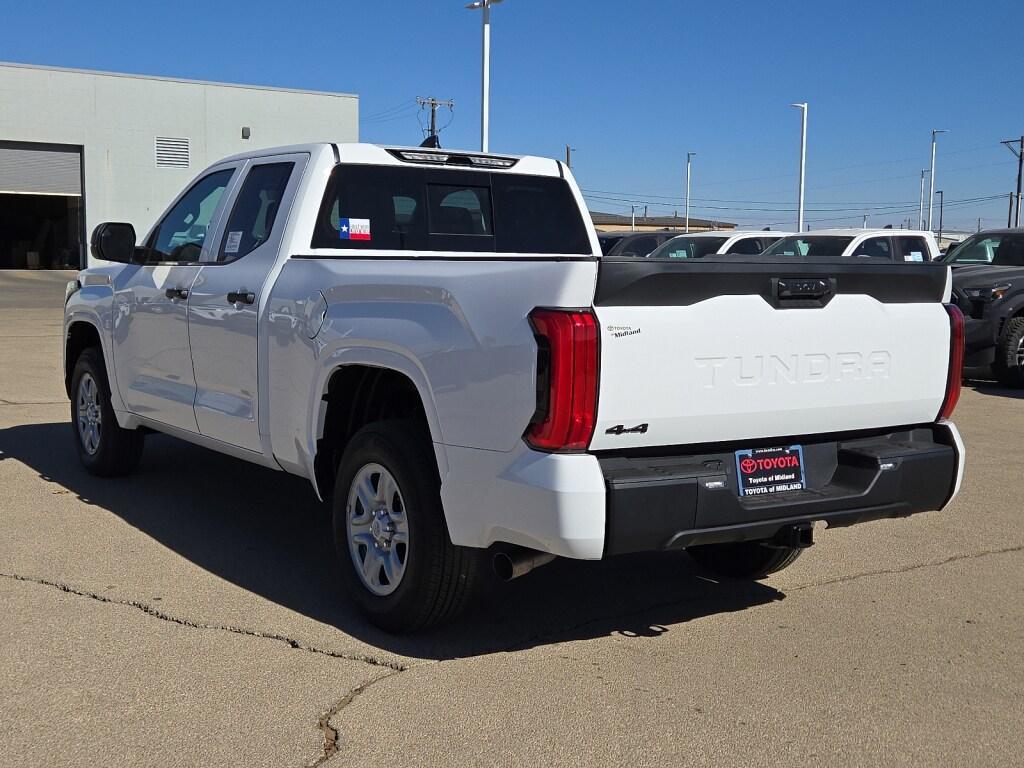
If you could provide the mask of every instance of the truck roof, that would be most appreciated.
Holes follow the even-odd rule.
[[[863,235],[877,236],[902,235],[917,235],[924,236],[933,234],[924,230],[890,229],[837,228],[836,228],[831,229],[822,229],[801,233],[807,236],[828,236],[857,237]]]
[[[292,153],[312,153],[337,150],[339,161],[348,163],[401,166],[406,165],[456,166],[462,169],[496,171],[511,170],[515,172],[547,176],[565,176],[564,164],[556,160],[537,156],[482,152],[460,149],[443,149],[345,142],[318,142],[312,143],[264,148],[230,156],[219,162],[240,160]],[[507,168],[497,165],[474,165],[469,162],[469,158],[486,158],[498,161],[507,161],[511,164]],[[465,163],[447,163],[443,161],[422,159],[431,157],[438,158],[447,157],[467,158]]]

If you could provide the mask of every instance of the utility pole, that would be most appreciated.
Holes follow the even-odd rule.
[[[868,215],[869,214],[864,214],[863,217],[862,229],[867,229]]]
[[[799,184],[798,203],[798,233],[803,231],[804,227],[804,202],[806,147],[808,103],[792,103],[791,106],[802,109],[801,149],[800,158]]]
[[[489,152],[489,100],[490,92],[489,75],[490,53],[490,8],[504,0],[476,0],[467,4],[466,8],[472,10],[482,9],[483,20],[482,31],[482,83],[481,126],[481,152]]]
[[[567,168],[571,169],[571,153],[577,150],[571,147],[568,143],[565,146],[565,160]]]
[[[1014,153],[1018,160],[1018,168],[1015,204],[1011,203],[1011,213],[1013,217],[1013,222],[1008,221],[1008,226],[1020,226],[1021,203],[1022,189],[1022,174],[1024,174],[1024,135],[1019,138],[1019,146],[1014,146],[1015,140],[1009,140],[1001,142],[1005,145]]]
[[[926,169],[921,170],[919,210],[918,230],[924,230],[924,219],[925,177],[930,172]]]
[[[635,213],[636,205],[631,203],[631,231],[635,231],[636,225],[636,220]]]
[[[450,109],[454,108],[454,100],[439,100],[432,97],[417,97],[416,102],[421,107],[430,106],[430,125],[428,138],[438,136],[436,115],[438,107],[446,107]]]
[[[977,222],[977,232],[981,232],[981,221],[982,221],[981,217],[978,217]]]
[[[948,132],[948,130],[942,129],[933,129],[931,132],[931,153],[929,202],[928,215],[928,230],[933,230],[933,204],[935,192],[935,174],[936,152],[936,138],[937,134]]]
[[[689,220],[690,200],[691,178],[691,164],[692,158],[696,156],[696,152],[688,152],[687,155],[686,174],[685,207],[685,233],[689,233]]]
[[[937,236],[937,241],[941,244],[943,225],[944,196],[943,190],[939,190],[935,193],[938,194],[940,199],[940,211],[939,226]]]

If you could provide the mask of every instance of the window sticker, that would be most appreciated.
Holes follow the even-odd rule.
[[[224,249],[225,253],[238,253],[243,233],[242,231],[232,231],[228,233]]]
[[[918,251],[913,251],[905,255],[905,261],[914,262],[924,262],[923,254]]]
[[[370,219],[346,218],[339,218],[338,226],[340,239],[347,240],[360,240],[369,241],[371,237]]]

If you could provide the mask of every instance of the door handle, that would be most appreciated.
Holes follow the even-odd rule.
[[[170,288],[165,290],[165,296],[169,299],[179,299],[184,300],[188,298],[188,290],[180,287]]]
[[[227,299],[228,303],[233,304],[239,303],[251,305],[255,300],[255,293],[241,290],[236,292],[229,292],[227,295]]]

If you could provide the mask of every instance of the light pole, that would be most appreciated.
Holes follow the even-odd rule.
[[[926,168],[921,171],[919,207],[919,211],[918,230],[924,230],[924,200],[925,178],[929,172]]]
[[[801,143],[799,181],[798,216],[798,232],[804,231],[804,200],[805,178],[806,144],[808,103],[793,103],[790,106],[801,109],[802,115]]]
[[[694,152],[687,152],[686,177],[685,217],[685,233],[689,233],[689,221],[690,199],[691,177],[691,164],[692,158],[697,154]]]
[[[939,226],[937,236],[937,241],[941,250],[941,244],[943,225],[944,196],[943,190],[939,190],[935,193],[938,194],[940,199],[940,211]]]
[[[490,48],[490,8],[504,0],[476,0],[466,5],[466,8],[471,10],[482,9],[483,13],[482,40],[482,92],[481,135],[481,152],[489,152],[489,70]]]
[[[935,173],[936,151],[936,138],[937,134],[948,132],[948,130],[943,129],[937,130],[933,129],[931,132],[931,153],[930,180],[929,182],[930,188],[928,212],[928,230],[932,231],[933,215],[933,206],[935,191]]]

